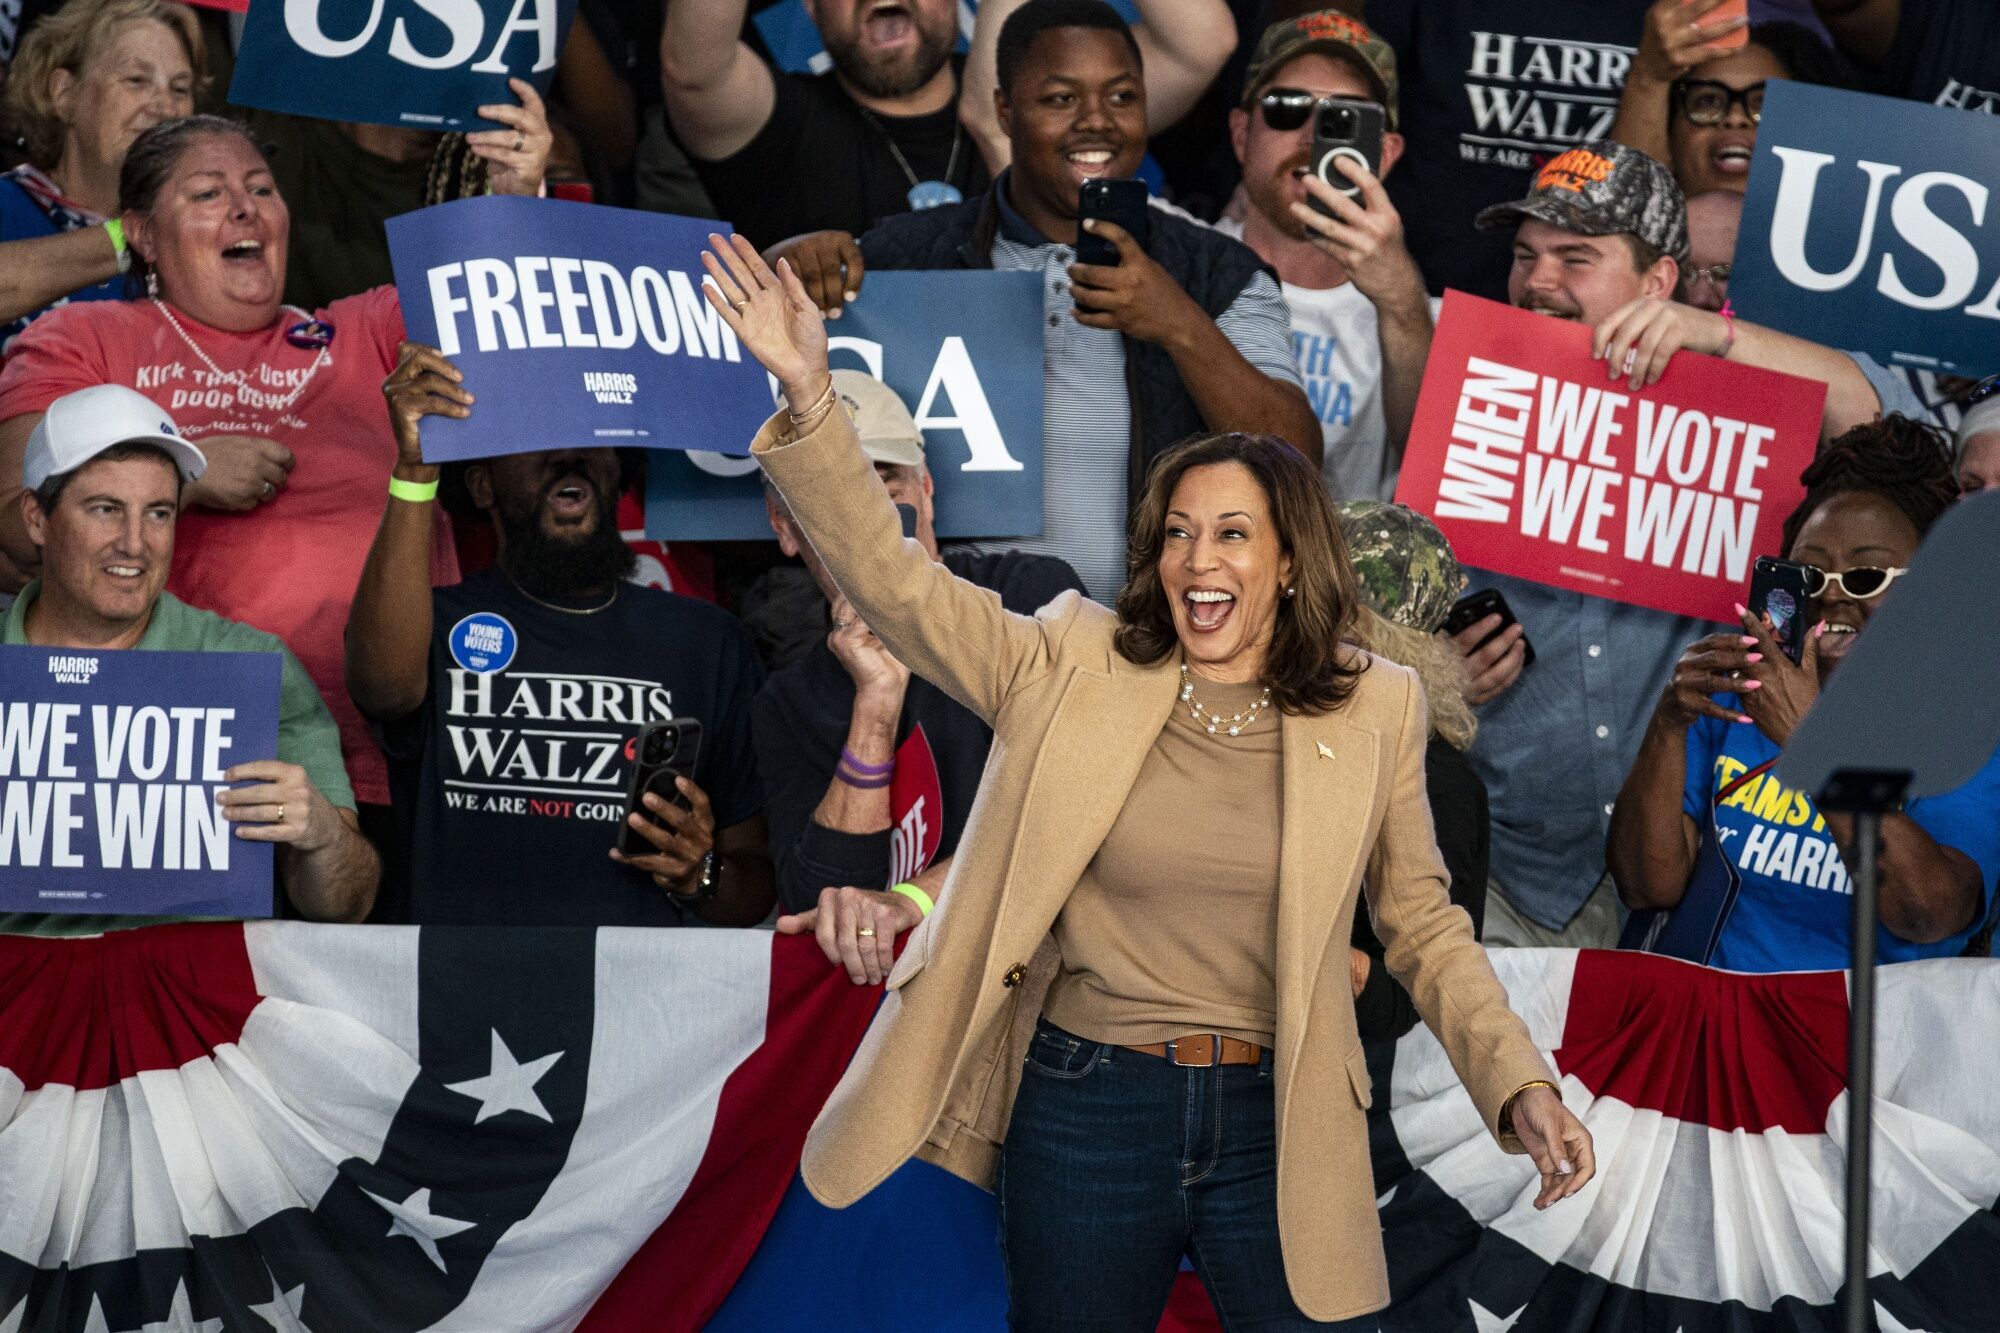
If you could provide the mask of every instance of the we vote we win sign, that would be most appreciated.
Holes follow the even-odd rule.
[[[1686,351],[1676,353],[1658,384],[1634,393],[1590,355],[1591,329],[1452,291],[1443,300],[1396,499],[1434,518],[1466,565],[1672,613],[1729,622],[1759,554],[1779,554],[1782,521],[1803,494],[1798,478],[1817,446],[1825,392],[1823,384]]]

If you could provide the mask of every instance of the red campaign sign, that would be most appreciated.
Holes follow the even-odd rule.
[[[943,812],[941,782],[935,759],[922,725],[918,723],[896,752],[891,789],[892,867],[890,885],[910,880],[927,867],[935,857],[941,843]]]
[[[1816,451],[1826,390],[1822,383],[1686,351],[1675,354],[1658,383],[1635,394],[1590,355],[1591,328],[1449,290],[1438,319],[1396,495],[1397,501],[1434,518],[1463,564],[1676,614],[1732,623],[1758,554],[1779,554],[1783,520],[1804,493],[1797,479]]]
[[[191,4],[201,7],[236,13],[247,13],[249,6],[249,0],[188,0]]]

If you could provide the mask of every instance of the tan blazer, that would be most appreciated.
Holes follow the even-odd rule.
[[[998,595],[956,578],[909,540],[843,412],[833,412],[815,433],[788,444],[789,422],[781,412],[759,434],[752,449],[851,603],[899,660],[967,706],[995,729],[988,764],[935,911],[914,933],[888,979],[883,1007],[806,1141],[802,1173],[813,1196],[833,1207],[849,1206],[917,1154],[989,1189],[1031,1032],[1057,958],[1049,930],[1112,825],[1177,698],[1178,658],[1140,668],[1116,654],[1113,613],[1067,592],[1032,618],[1003,611]],[[1276,961],[1275,1092],[1280,1233],[1290,1289],[1303,1313],[1332,1321],[1379,1309],[1389,1298],[1364,1120],[1371,1091],[1354,1018],[1347,953],[1363,873],[1390,972],[1406,987],[1493,1131],[1504,1100],[1529,1081],[1555,1078],[1513,1013],[1464,912],[1449,903],[1425,789],[1426,706],[1414,673],[1372,660],[1348,702],[1331,715],[1282,717],[1283,798]]]

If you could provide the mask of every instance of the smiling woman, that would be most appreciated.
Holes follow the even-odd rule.
[[[393,287],[378,288],[313,311],[283,305],[292,222],[260,146],[240,124],[214,116],[194,116],[158,123],[137,136],[122,162],[118,203],[144,297],[64,307],[39,321],[17,341],[0,375],[0,480],[0,548],[0,591],[20,587],[34,572],[36,557],[14,502],[24,443],[50,403],[67,392],[101,383],[123,384],[146,395],[207,454],[208,471],[187,488],[169,590],[184,600],[279,635],[305,665],[340,725],[343,754],[363,809],[388,802],[387,772],[375,742],[344,688],[342,635],[355,587],[385,500],[380,487],[397,454],[380,391],[395,362],[405,327]],[[550,139],[533,88],[517,82],[522,106],[482,109],[510,127],[496,136],[528,147],[495,163],[494,185],[535,193]],[[457,576],[448,528],[440,514],[432,524],[432,573],[441,582]]]
[[[1222,1301],[1224,1328],[1370,1330],[1388,1291],[1367,1157],[1368,1072],[1357,1041],[1347,943],[1366,874],[1367,902],[1389,966],[1447,1049],[1502,1146],[1534,1155],[1544,1207],[1581,1189],[1594,1171],[1589,1134],[1556,1095],[1553,1076],[1512,1013],[1464,913],[1448,903],[1424,788],[1427,712],[1416,676],[1342,641],[1356,607],[1354,573],[1316,466],[1278,438],[1240,433],[1204,435],[1170,448],[1152,464],[1136,510],[1127,584],[1115,614],[1070,592],[1030,617],[1014,614],[901,538],[898,520],[831,387],[822,315],[788,264],[773,272],[743,238],[713,238],[710,301],[782,388],[786,402],[751,448],[837,586],[898,661],[969,706],[995,729],[992,754],[941,896],[892,973],[878,1023],[809,1137],[802,1170],[809,1189],[835,1207],[854,1201],[917,1152],[999,1193],[1013,1328],[1144,1328],[1156,1323],[1185,1253]]]

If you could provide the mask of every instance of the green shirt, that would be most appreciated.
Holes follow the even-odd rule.
[[[277,759],[301,766],[320,793],[336,808],[354,809],[355,802],[342,761],[337,728],[323,700],[299,661],[278,637],[189,605],[162,591],[136,651],[279,653],[282,665]],[[163,923],[180,918],[29,913],[0,915],[0,933],[63,936],[95,934],[108,930]],[[0,644],[26,645],[25,618],[41,586],[37,579],[24,588],[0,623]]]

